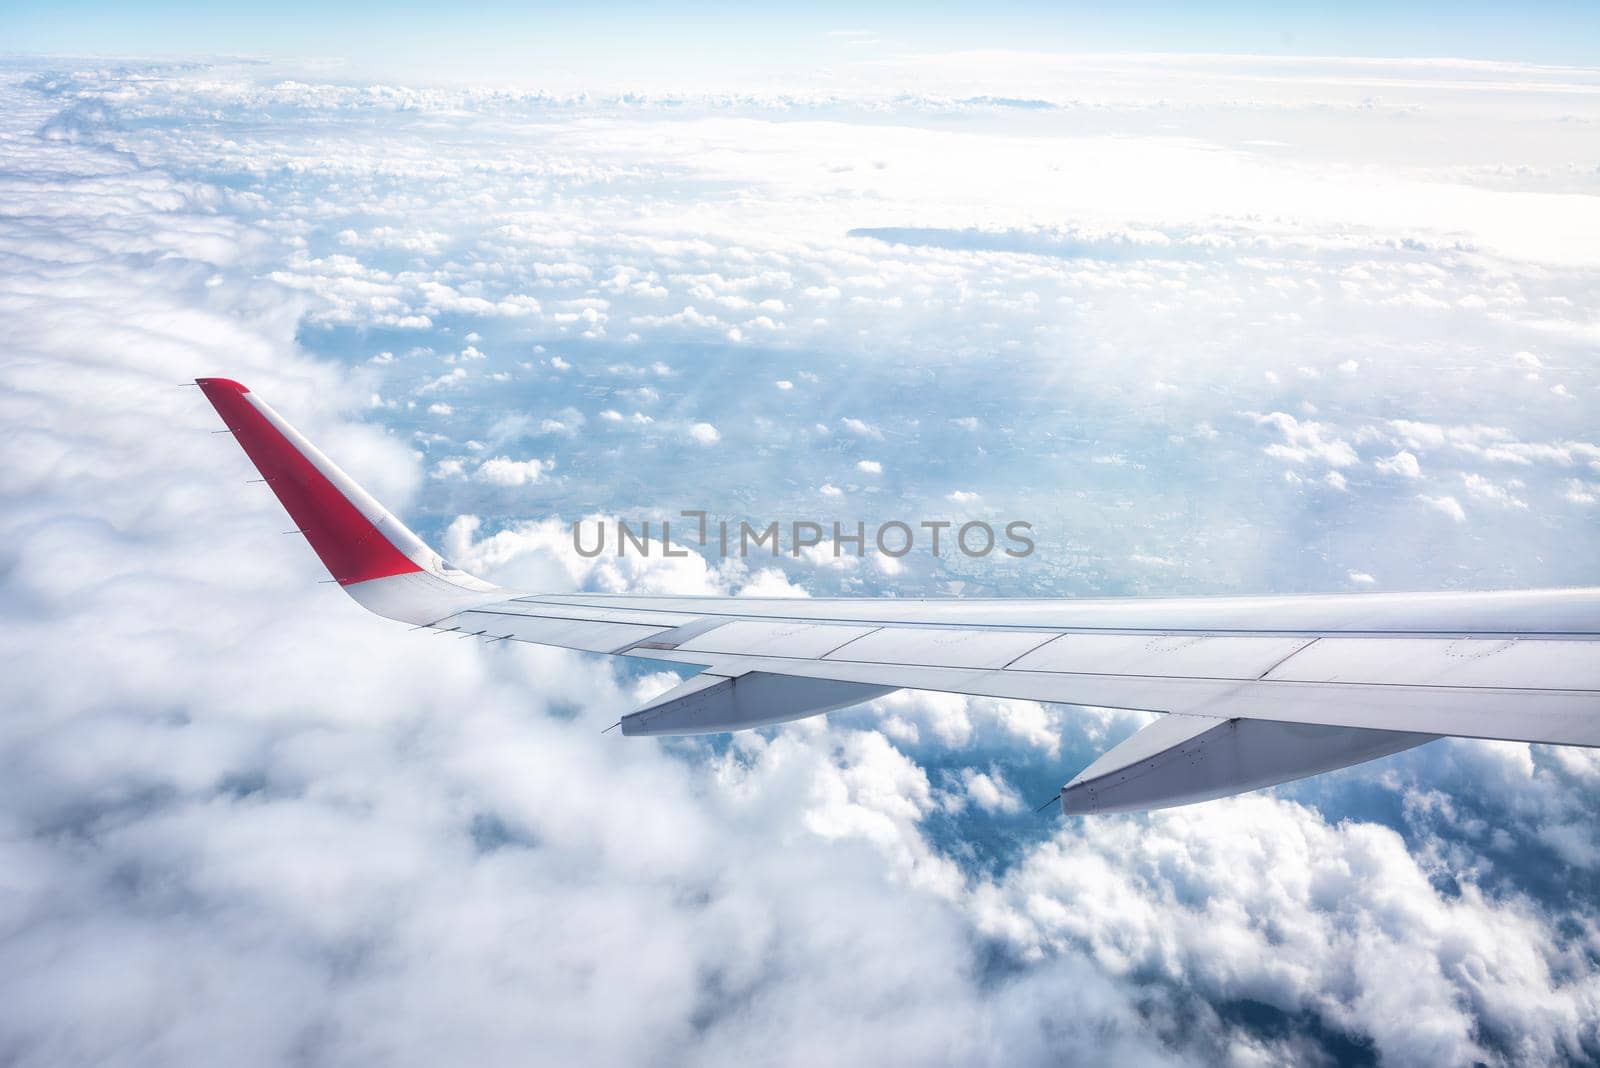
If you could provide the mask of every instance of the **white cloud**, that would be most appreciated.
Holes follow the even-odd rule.
[[[360,248],[383,248],[419,252],[438,252],[448,239],[446,234],[430,231],[407,231],[391,226],[379,226],[363,232],[348,229],[340,232],[336,237],[342,245]]]
[[[467,370],[457,367],[450,371],[438,376],[421,386],[416,392],[420,393],[429,393],[460,386],[468,376]]]
[[[498,456],[485,461],[478,466],[477,476],[480,480],[497,486],[514,487],[537,483],[548,470],[550,466],[547,462],[536,459],[514,460],[504,456]]]
[[[874,475],[881,474],[883,469],[880,462],[872,460],[860,460],[856,465],[857,469],[863,473]]]
[[[1439,496],[1418,495],[1418,499],[1457,522],[1464,522],[1466,518],[1466,513],[1457,499],[1452,496],[1443,495]]]
[[[861,557],[843,549],[837,551],[830,541],[823,544],[802,548],[799,556],[811,567],[843,572],[853,571],[861,567]]]
[[[1507,486],[1502,486],[1478,473],[1463,473],[1463,480],[1468,493],[1477,498],[1503,506],[1525,509],[1528,507],[1527,502],[1516,497]],[[1512,488],[1519,488],[1521,483],[1514,480],[1508,485]]]
[[[1312,1006],[1332,1020],[1361,1021],[1386,1063],[1430,1064],[1492,1059],[1474,1018],[1523,1019],[1534,1012],[1551,1028],[1535,1059],[1547,1058],[1581,1033],[1575,1017],[1582,995],[1553,975],[1546,958],[1526,952],[1522,937],[1539,922],[1529,911],[1495,904],[1474,887],[1461,894],[1440,892],[1397,834],[1371,824],[1304,822],[1297,807],[1257,797],[1219,803],[1210,816],[1198,807],[1157,814],[1148,823],[1084,820],[1079,834],[1032,855],[989,900],[988,928],[1023,955],[1083,944],[1094,960],[1121,973],[1180,972],[1221,998],[1270,994],[1277,1007]],[[1251,836],[1213,837],[1204,830],[1221,809],[1257,828]],[[1453,942],[1452,958],[1478,979],[1459,986],[1457,967],[1440,967],[1435,956],[1443,938]],[[1195,858],[1194,849],[1204,854],[1203,866],[1179,859],[1185,873],[1174,884],[1158,875],[1172,858]],[[1403,1002],[1394,1001],[1397,980],[1404,988]],[[1304,876],[1284,881],[1289,869]]]
[[[1415,479],[1420,477],[1421,473],[1419,461],[1413,453],[1405,450],[1401,450],[1390,457],[1374,461],[1374,467],[1381,472],[1407,478]]]
[[[721,434],[711,423],[700,422],[692,425],[689,429],[689,434],[692,440],[698,444],[707,446],[717,444],[721,439]]]
[[[538,427],[540,433],[571,436],[587,424],[587,419],[579,409],[570,407],[562,410],[554,416],[540,420]]]
[[[801,587],[793,583],[780,568],[770,567],[759,570],[745,582],[738,592],[738,596],[747,597],[767,597],[790,598],[807,596],[807,592]]]
[[[997,770],[981,772],[973,768],[967,768],[962,770],[962,777],[967,796],[972,802],[985,811],[995,813],[1013,813],[1021,811],[1024,807],[1022,799]]]
[[[1257,422],[1277,430],[1284,436],[1284,443],[1269,445],[1265,450],[1268,455],[1297,462],[1306,462],[1314,459],[1336,468],[1354,465],[1358,462],[1358,456],[1352,447],[1340,438],[1332,436],[1332,428],[1323,423],[1301,420],[1284,412],[1274,412],[1267,415],[1256,416]]]

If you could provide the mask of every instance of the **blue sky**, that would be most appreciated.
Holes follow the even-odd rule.
[[[1173,812],[1063,821],[1031,809],[1147,714],[911,692],[779,729],[665,742],[599,732],[673,680],[645,664],[412,635],[366,615],[330,586],[187,379],[213,373],[246,381],[456,563],[519,589],[686,594],[1106,594],[1499,588],[1600,582],[1599,180],[1592,153],[1600,72],[1514,63],[1067,55],[1005,8],[979,33],[897,12],[707,34],[718,13],[636,27],[657,67],[639,93],[634,66],[529,72],[515,39],[533,17],[506,11],[493,36],[472,20],[278,10],[220,31],[181,16],[62,9],[40,49],[180,52],[178,61],[0,60],[0,673],[0,1048],[19,1063],[255,1064],[676,1063],[1560,1064],[1592,1062],[1600,1044],[1600,756],[1587,750],[1452,740],[1299,784]],[[1026,517],[1040,544],[1027,561],[579,558],[567,527],[577,517],[661,518],[689,507],[737,518]],[[1575,15],[1555,9],[1505,25],[1437,19],[1495,56]],[[615,27],[566,22],[550,48],[624,56]],[[1354,16],[1307,51],[1399,52],[1416,19],[1367,49]],[[180,53],[246,47],[292,58],[239,64]],[[1163,21],[1197,51],[1228,30]],[[521,75],[511,89],[456,84],[486,71]],[[1132,16],[1102,32],[1143,48]],[[387,53],[356,39],[388,19]]]
[[[630,4],[590,5],[365,3],[332,5],[308,3],[222,5],[174,2],[131,5],[93,1],[5,5],[6,48],[21,52],[157,55],[224,53],[290,58],[338,58],[359,69],[418,79],[490,77],[503,80],[537,77],[539,64],[619,75],[705,64],[740,69],[838,62],[842,59],[970,48],[1066,51],[1150,51],[1369,56],[1446,56],[1583,64],[1597,59],[1594,5],[1577,0],[1546,0],[1517,6],[1514,18],[1502,5],[1488,2],[1227,4],[1139,3],[1111,5],[1064,3],[804,5],[799,9],[756,9],[747,4]]]

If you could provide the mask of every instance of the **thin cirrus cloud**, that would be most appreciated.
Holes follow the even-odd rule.
[[[1034,130],[1018,134],[1011,104],[931,93],[810,124],[806,96],[629,104],[282,80],[247,69],[6,67],[0,131],[17,163],[0,176],[6,454],[3,649],[0,1043],[22,1063],[116,1059],[371,1062],[747,1063],[753,1049],[792,1062],[1060,1061],[1090,1047],[1117,1064],[1295,1060],[1356,1046],[1391,1064],[1581,1060],[1595,1045],[1596,760],[1586,751],[1459,741],[1262,795],[1164,814],[1055,823],[1027,810],[1148,716],[906,692],[844,714],[715,742],[639,743],[598,732],[674,677],[559,652],[412,637],[365,616],[328,586],[185,379],[210,371],[246,380],[460,565],[525,589],[698,594],[1215,591],[1594,581],[1595,381],[1579,311],[1593,265],[1548,235],[1525,194],[1585,180],[1549,165],[1577,142],[1531,145],[1532,163],[1449,149],[1465,126],[1491,130],[1588,106],[1554,89],[1461,86],[1461,68],[1406,68],[1394,102],[1348,108],[1364,64],[1241,102],[1272,143],[1315,118],[1362,125],[1381,197],[1321,174],[1312,150],[1241,144],[1207,106],[1191,117],[1204,151],[1159,132],[1186,100],[1139,64],[1106,82],[1130,136],[1106,141],[1072,108],[1032,109]],[[580,557],[566,525],[711,504],[756,514],[872,513],[874,497],[939,516],[972,505],[1037,521],[1039,559],[1006,571],[911,556],[891,567],[832,566],[830,558]],[[1474,119],[1403,105],[1427,81]],[[999,173],[1016,179],[991,218],[971,214]],[[936,77],[993,81],[981,56]],[[1527,377],[1557,367],[1576,404]],[[742,191],[709,203],[686,177]],[[1223,68],[1234,87],[1262,72]]]

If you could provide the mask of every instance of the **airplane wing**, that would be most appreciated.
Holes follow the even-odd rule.
[[[860,703],[900,688],[1152,711],[1166,714],[1102,756],[1063,787],[1062,809],[1074,813],[1128,811],[1212,799],[1372,759],[1446,735],[1600,747],[1600,588],[1500,592],[1145,599],[778,599],[526,594],[494,586],[450,566],[247,388],[223,378],[196,380],[339,586],[380,617],[491,642],[518,641],[692,665],[701,672],[620,721],[623,735],[706,734],[774,724]]]

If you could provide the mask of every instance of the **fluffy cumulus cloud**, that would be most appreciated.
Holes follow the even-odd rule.
[[[1458,523],[1464,523],[1467,518],[1465,510],[1461,504],[1455,497],[1446,495],[1434,496],[1424,494],[1417,497],[1420,501]]]
[[[495,485],[516,487],[539,481],[548,468],[548,464],[537,459],[518,461],[502,456],[492,458],[481,464],[477,471],[477,477]]]
[[[245,380],[461,566],[524,589],[724,595],[1216,592],[1593,582],[1600,469],[1591,293],[1599,279],[1591,72],[1460,65],[1119,60],[973,56],[851,67],[827,89],[629,96],[327,84],[258,67],[6,63],[0,70],[0,412],[6,428],[0,472],[0,1057],[10,1064],[341,1063],[1064,1063],[1168,1064],[1576,1062],[1600,1057],[1600,763],[1587,751],[1448,741],[1319,780],[1169,814],[1058,821],[1030,810],[1148,714],[903,692],[830,717],[724,738],[643,742],[600,731],[677,677],[646,666],[413,633],[366,615],[329,585],[188,379],[207,372]],[[879,519],[975,513],[1033,521],[1039,550],[1025,561],[751,556],[578,553],[570,525],[683,524],[682,508],[723,516]]]

